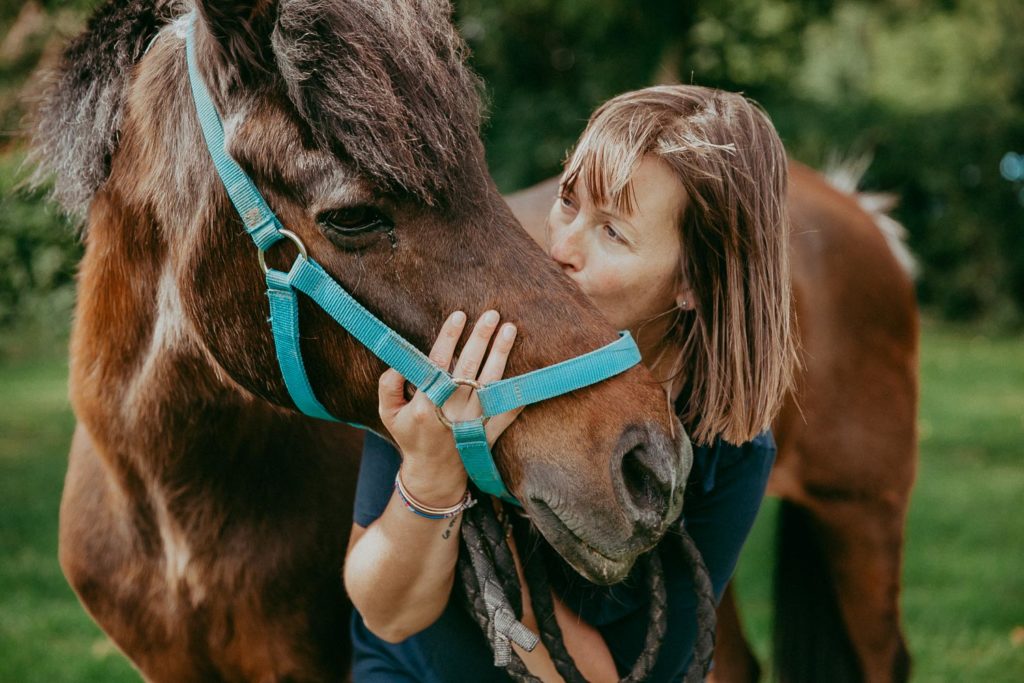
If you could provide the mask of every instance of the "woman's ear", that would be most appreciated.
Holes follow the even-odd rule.
[[[223,71],[231,75],[223,85],[227,85],[237,77],[237,85],[251,85],[257,80],[273,71],[275,64],[271,48],[271,36],[276,20],[278,9],[277,0],[197,0],[199,23],[205,26],[211,40],[206,42]]]
[[[683,310],[692,310],[696,305],[696,297],[694,291],[690,288],[683,288],[677,295],[675,300],[677,307]]]

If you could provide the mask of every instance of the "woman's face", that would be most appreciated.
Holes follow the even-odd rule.
[[[669,166],[655,156],[647,155],[641,162],[631,179],[635,197],[634,212],[630,214],[619,213],[612,206],[597,206],[587,194],[585,183],[577,181],[572,192],[557,198],[549,216],[547,249],[552,257],[583,290],[616,328],[636,330],[641,323],[672,309],[683,295],[677,288],[677,274],[680,262],[680,244],[678,224],[687,200],[685,189]]]

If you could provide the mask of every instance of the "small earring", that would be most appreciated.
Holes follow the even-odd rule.
[[[687,310],[689,307],[689,303],[687,299],[682,299],[680,303],[680,308],[683,310]]]

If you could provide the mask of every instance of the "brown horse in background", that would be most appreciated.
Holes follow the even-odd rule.
[[[916,301],[902,246],[887,227],[888,218],[865,210],[854,193],[839,191],[817,172],[793,161],[790,166],[791,266],[802,359],[797,385],[772,427],[780,451],[769,484],[769,493],[781,498],[775,593],[775,667],[784,683],[904,682],[909,677],[909,657],[901,631],[898,604],[904,525],[916,464],[916,439],[918,324]],[[742,683],[758,680],[761,670],[742,632],[732,585],[720,605],[714,677],[717,682]],[[535,235],[541,232],[558,189],[557,177],[506,198],[521,223]]]
[[[179,1],[138,0],[104,4],[69,49],[40,112],[34,152],[67,208],[86,215],[71,356],[71,398],[77,421],[61,507],[59,562],[88,612],[150,682],[344,681],[348,672],[347,614],[341,571],[351,519],[360,441],[350,428],[305,417],[294,410],[275,358],[264,285],[256,253],[210,161],[190,94],[183,37],[192,21]],[[520,329],[507,374],[516,375],[597,349],[618,337],[589,301],[519,226],[488,175],[479,133],[479,95],[445,2],[198,1],[196,59],[225,123],[227,149],[254,181],[285,225],[302,239],[312,256],[363,304],[420,349],[429,348],[446,316],[460,308],[472,318],[493,307]],[[640,365],[606,382],[525,409],[494,450],[501,475],[557,551],[594,581],[629,569],[650,529],[643,520],[667,517],[686,479],[687,442],[653,377]],[[302,298],[302,353],[315,392],[331,414],[384,432],[377,411],[377,380],[385,366],[322,311]],[[272,266],[287,263],[288,248],[273,247]]]

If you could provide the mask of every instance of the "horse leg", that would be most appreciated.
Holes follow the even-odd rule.
[[[60,563],[65,576],[90,615],[149,683],[216,683],[235,679],[257,683],[339,681],[347,674],[349,650],[345,631],[349,611],[340,582],[340,559],[333,549],[324,552],[323,566],[290,581],[299,588],[283,598],[259,570],[261,557],[283,547],[280,538],[254,535],[250,555],[239,554],[238,564],[247,568],[231,571],[236,583],[230,590],[208,578],[211,573],[196,561],[171,574],[185,549],[174,546],[172,533],[163,528],[150,500],[141,493],[143,485],[125,469],[116,482],[83,426],[79,425],[73,438],[60,513]],[[339,510],[350,510],[355,468],[346,477],[324,476],[337,493]],[[334,514],[340,528],[332,547],[344,548],[351,522],[347,512]],[[330,441],[335,455],[358,452],[340,437]],[[297,444],[295,456],[307,454]]]
[[[800,505],[784,499],[780,511],[779,545],[777,554],[775,650],[779,678],[785,683],[811,683],[827,672],[829,681],[837,683],[905,682],[909,675],[909,657],[899,625],[898,600],[904,506],[890,500],[814,497]]]
[[[727,586],[717,612],[717,621],[716,642],[714,656],[714,666],[708,680],[714,683],[754,683],[760,679],[760,666],[745,637],[736,602],[734,585],[737,579],[733,578]]]
[[[159,536],[148,510],[133,507],[123,489],[133,487],[129,476],[118,485],[113,483],[85,428],[80,423],[74,432],[60,510],[59,559],[64,575],[88,612],[122,652],[126,653],[145,679],[151,682],[172,681],[186,683],[221,680],[209,663],[198,661],[190,652],[187,632],[167,628],[166,593],[160,580],[161,568],[152,558],[158,556]]]
[[[85,608],[100,627],[122,651],[126,652],[146,681],[181,681],[185,683],[218,679],[188,656],[187,635],[163,628],[167,621],[163,610],[168,601],[157,580],[161,573],[159,564],[153,560],[160,542],[157,528],[146,522],[152,518],[145,509],[132,509],[130,494],[122,488],[132,486],[130,478],[117,486],[101,461],[84,427],[80,424],[75,430],[60,507],[60,529],[59,552],[60,567]],[[133,528],[132,521],[143,522]]]
[[[903,682],[909,678],[910,659],[900,627],[899,597],[905,508],[900,496],[893,494],[888,498],[881,496],[875,500],[852,499],[815,507],[814,514],[820,525],[839,604],[851,645],[862,670],[863,680],[872,683]]]

